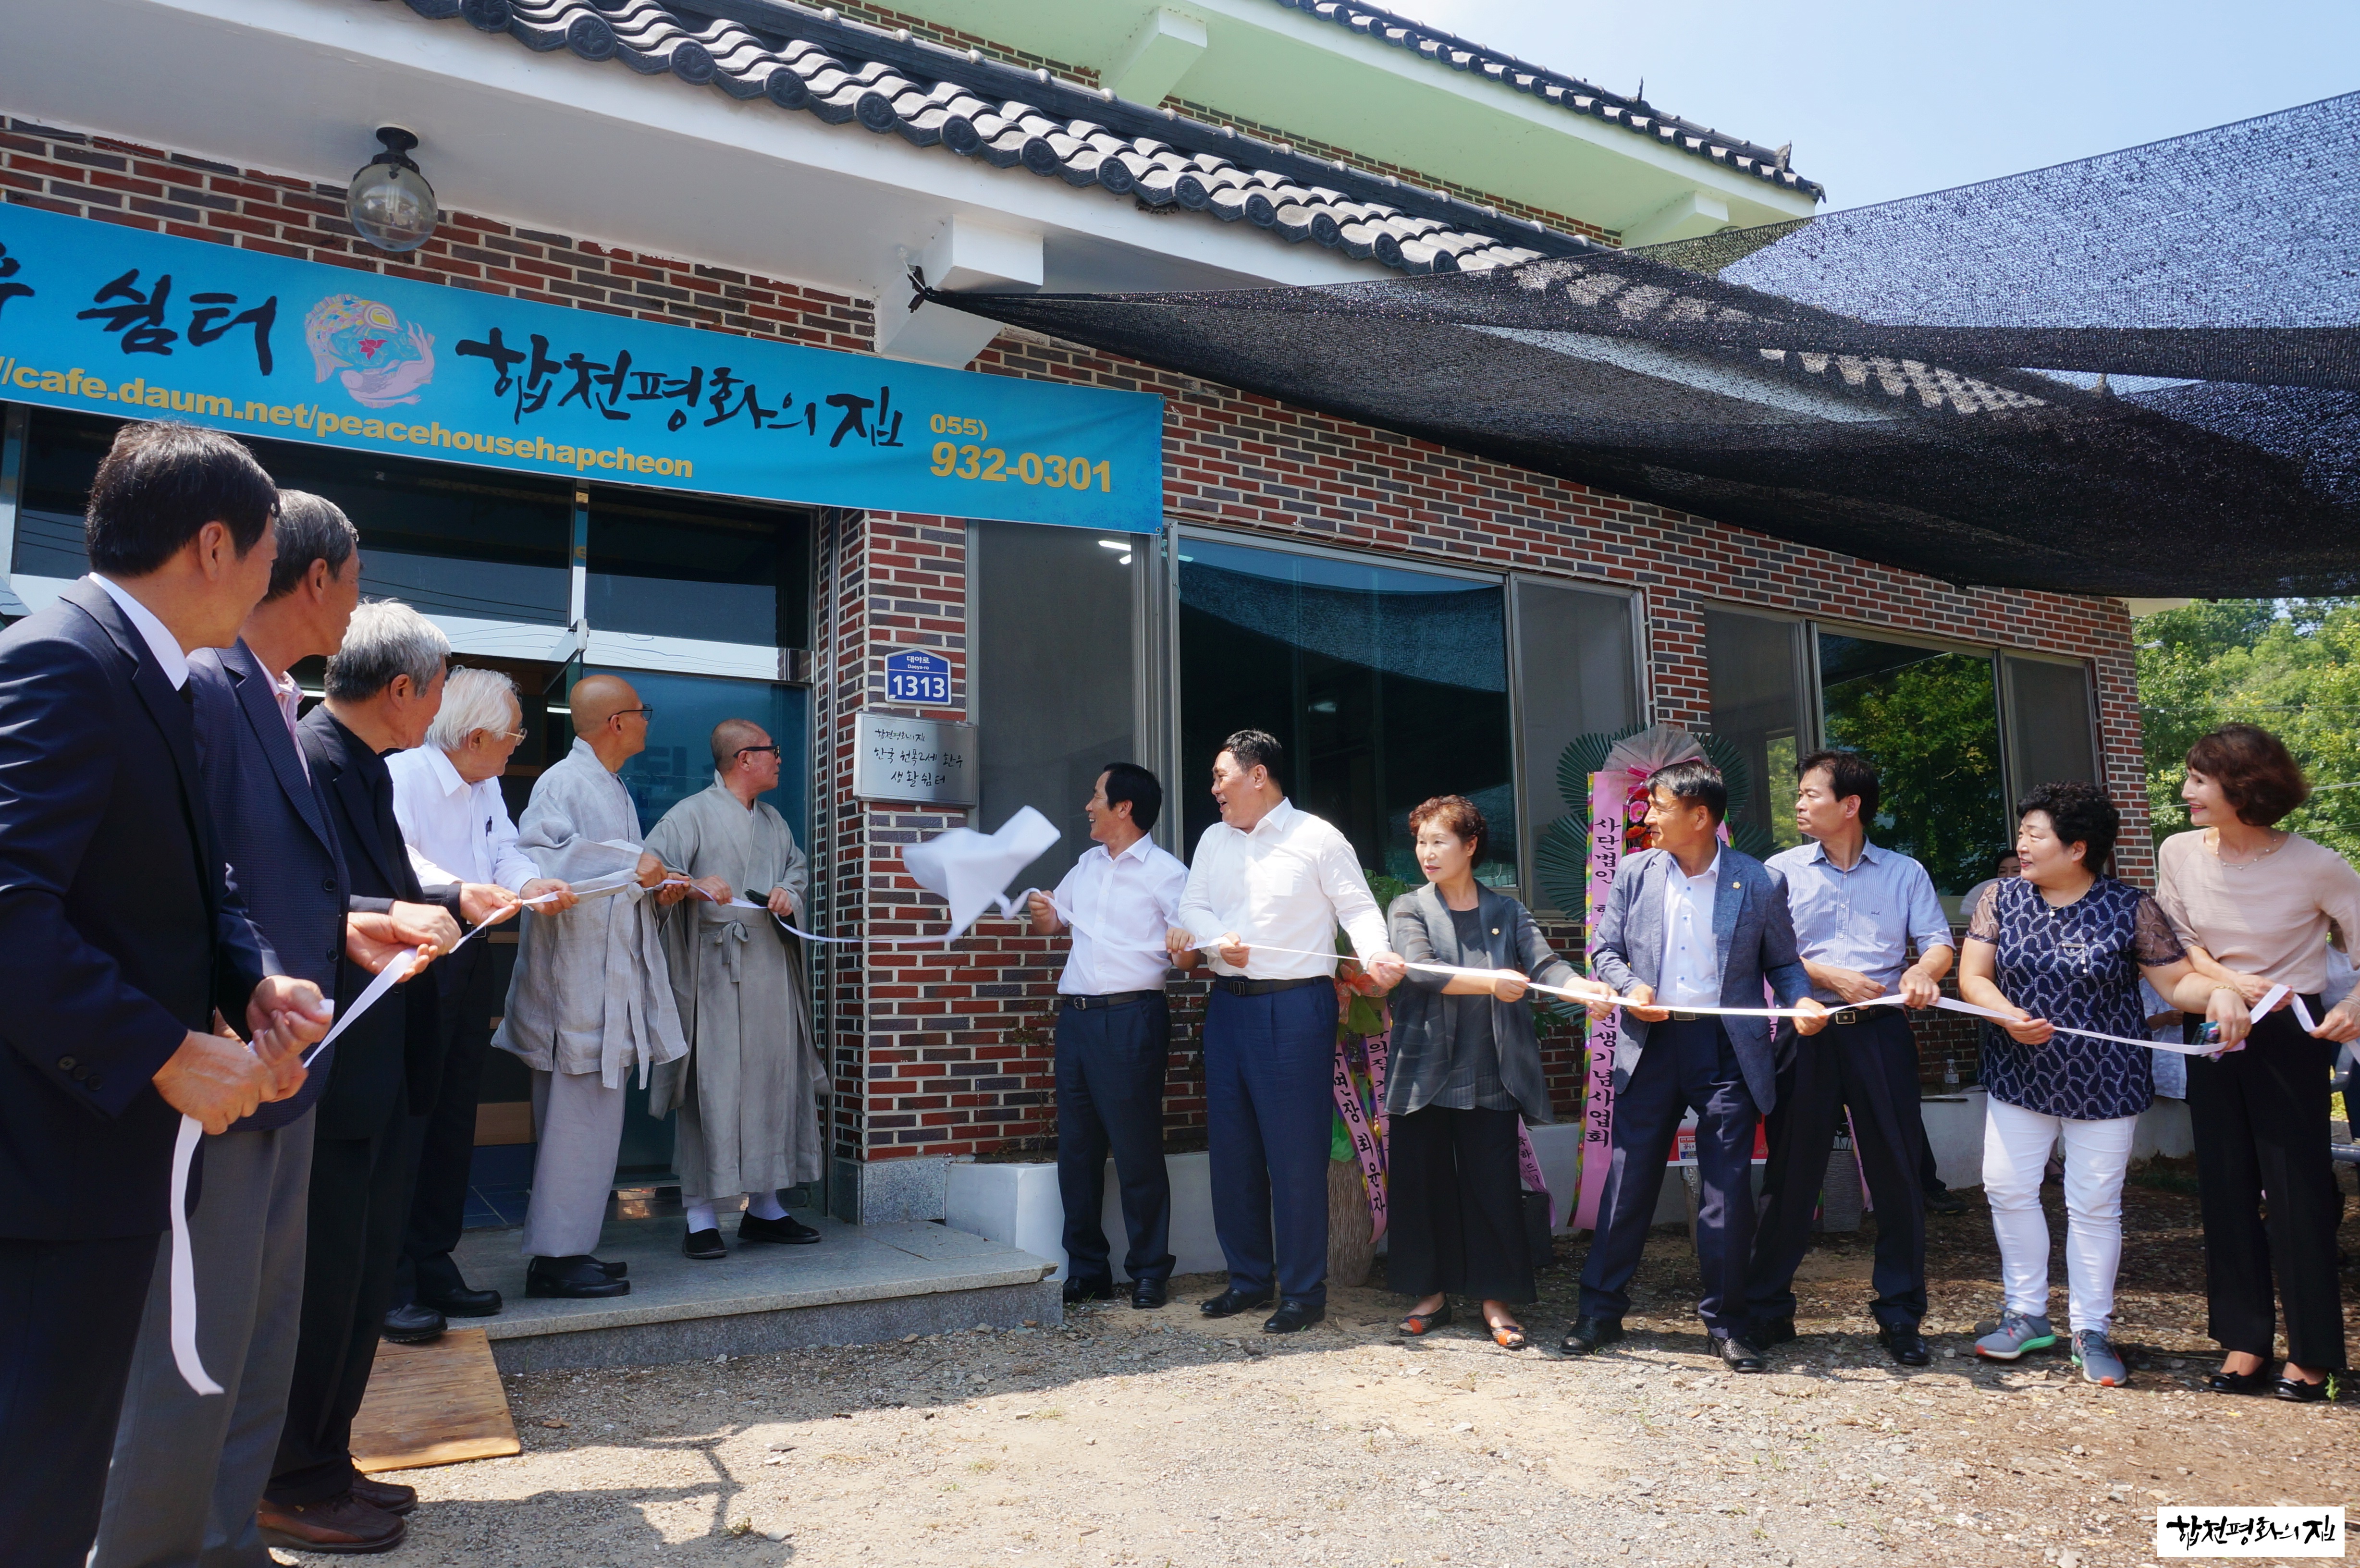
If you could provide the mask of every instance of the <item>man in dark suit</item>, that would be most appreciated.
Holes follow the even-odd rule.
[[[170,1347],[169,1273],[156,1270],[120,1421],[93,1568],[263,1560],[255,1508],[277,1454],[302,1294],[306,1204],[316,1100],[331,1080],[335,1046],[315,1058],[302,1089],[203,1143],[203,1187],[190,1217],[202,1358],[224,1397],[198,1397],[179,1374]],[[359,561],[355,529],[333,504],[298,491],[280,491],[269,589],[228,649],[202,649],[189,659],[200,776],[217,835],[252,921],[290,972],[333,996],[343,955],[373,972],[412,945],[433,940],[449,916],[431,905],[348,916],[344,859],[294,735],[300,692],[286,670],[299,659],[335,653],[358,598]]]
[[[1695,1237],[1704,1283],[1699,1311],[1725,1365],[1742,1373],[1763,1370],[1764,1357],[1742,1335],[1748,1323],[1744,1292],[1754,1213],[1749,1169],[1758,1120],[1776,1102],[1770,1021],[1699,1009],[1762,1007],[1765,978],[1782,1006],[1797,1007],[1797,1031],[1814,1035],[1825,1025],[1825,1010],[1811,998],[1783,889],[1761,862],[1719,842],[1727,790],[1711,765],[1692,759],[1654,774],[1647,821],[1656,845],[1623,861],[1591,942],[1591,974],[1639,1005],[1629,1010],[1629,1040],[1642,1051],[1625,1083],[1620,1073],[1612,1111],[1610,1161],[1596,1232],[1582,1272],[1579,1315],[1561,1345],[1566,1354],[1588,1354],[1622,1337],[1622,1318],[1683,1113],[1697,1111],[1696,1156],[1701,1183]]]
[[[169,1204],[173,1149],[183,1115],[213,1134],[301,1086],[300,1050],[325,1033],[328,1011],[316,985],[281,974],[226,877],[200,781],[187,686],[187,650],[227,643],[269,581],[276,487],[238,441],[189,426],[126,425],[95,474],[85,520],[93,575],[69,587],[57,603],[0,634],[0,985],[8,1050],[0,1051],[0,1546],[12,1568],[80,1568],[95,1533],[115,1425]],[[228,1034],[223,1017],[244,1020],[252,1046]]]
[[[292,1550],[354,1552],[389,1549],[403,1538],[411,1489],[367,1483],[351,1465],[351,1422],[366,1390],[407,1218],[410,1181],[405,1138],[409,1103],[440,1060],[435,976],[430,969],[346,1029],[317,1112],[309,1203],[304,1295],[286,1417],[257,1518],[265,1543]],[[381,753],[418,746],[440,706],[449,649],[445,635],[408,605],[377,601],[358,607],[327,670],[325,701],[298,725],[301,753],[324,800],[355,899],[445,906],[439,949],[456,945],[460,886],[421,889],[406,855],[392,807],[392,786]],[[355,995],[366,979],[347,958],[338,984]]]

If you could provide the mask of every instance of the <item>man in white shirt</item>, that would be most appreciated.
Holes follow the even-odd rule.
[[[1373,980],[1390,988],[1404,972],[1351,845],[1331,824],[1293,807],[1281,789],[1282,745],[1266,732],[1244,729],[1225,741],[1213,768],[1213,792],[1222,815],[1201,837],[1166,947],[1175,957],[1206,942],[1216,972],[1203,1035],[1215,1227],[1229,1266],[1229,1287],[1199,1307],[1207,1317],[1225,1317],[1281,1300],[1264,1332],[1297,1333],[1324,1318],[1328,1240],[1327,1175],[1337,1018],[1333,932],[1340,922]]]
[[[1120,761],[1104,768],[1084,810],[1094,843],[1049,896],[1034,891],[1028,902],[1033,935],[1072,931],[1071,950],[1060,980],[1054,1056],[1058,1127],[1058,1166],[1068,1272],[1063,1294],[1066,1303],[1113,1299],[1110,1247],[1103,1227],[1104,1167],[1110,1150],[1116,1165],[1128,1243],[1125,1264],[1134,1309],[1164,1306],[1175,1258],[1169,1249],[1170,1190],[1164,1153],[1164,1095],[1169,1045],[1166,934],[1176,921],[1187,868],[1147,837],[1160,813],[1164,791],[1152,772]]]
[[[445,679],[443,702],[422,746],[389,757],[396,820],[421,885],[461,884],[463,911],[470,925],[516,899],[555,895],[543,912],[553,914],[575,902],[566,883],[544,877],[520,850],[498,781],[522,735],[520,700],[509,677],[486,669],[456,669]],[[442,1069],[434,1100],[414,1107],[409,1131],[415,1171],[411,1205],[387,1325],[389,1334],[412,1333],[432,1315],[492,1316],[504,1305],[498,1290],[470,1288],[451,1256],[463,1231],[474,1144],[476,1105],[497,1000],[489,944],[478,940],[444,958],[438,978]]]

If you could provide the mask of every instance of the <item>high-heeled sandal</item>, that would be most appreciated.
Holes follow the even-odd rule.
[[[1448,1300],[1433,1312],[1424,1314],[1407,1313],[1397,1328],[1398,1333],[1412,1336],[1421,1336],[1438,1327],[1448,1325],[1454,1321],[1451,1307]]]

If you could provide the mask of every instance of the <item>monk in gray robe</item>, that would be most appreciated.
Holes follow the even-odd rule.
[[[680,1110],[675,1157],[687,1214],[683,1252],[694,1259],[726,1258],[716,1200],[748,1199],[736,1232],[739,1242],[810,1243],[821,1233],[792,1217],[778,1201],[778,1189],[816,1180],[822,1171],[816,1096],[828,1089],[825,1073],[814,1046],[803,985],[800,944],[779,922],[803,920],[806,860],[781,813],[757,798],[779,783],[780,750],[758,724],[734,718],[716,726],[711,741],[716,768],[713,787],[675,805],[648,836],[647,847],[671,869],[694,878],[698,894],[667,911],[662,926],[677,1012],[690,1042],[688,1058],[657,1069],[650,1111]]]
[[[530,1070],[538,1150],[524,1237],[528,1295],[571,1298],[628,1294],[622,1268],[593,1258],[613,1182],[628,1082],[686,1054],[658,927],[659,910],[686,896],[685,885],[667,885],[661,860],[642,849],[637,810],[616,771],[647,745],[648,711],[628,681],[598,674],[576,682],[568,694],[576,738],[569,754],[537,780],[519,827],[518,845],[544,877],[571,884],[578,901],[562,913],[525,913],[518,958],[495,1046],[517,1055]]]

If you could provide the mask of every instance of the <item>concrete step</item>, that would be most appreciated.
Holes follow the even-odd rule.
[[[912,1334],[1062,1322],[1061,1285],[1048,1279],[1054,1261],[938,1224],[913,1221],[857,1227],[805,1212],[796,1216],[823,1233],[811,1246],[736,1245],[734,1217],[725,1216],[721,1231],[732,1249],[727,1259],[699,1262],[682,1256],[683,1222],[676,1215],[607,1222],[596,1256],[630,1264],[631,1294],[608,1300],[574,1301],[529,1298],[517,1227],[467,1231],[454,1257],[471,1284],[500,1290],[507,1304],[496,1317],[457,1321],[484,1329],[503,1373],[598,1366],[661,1364],[826,1344],[875,1343]]]

